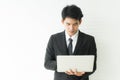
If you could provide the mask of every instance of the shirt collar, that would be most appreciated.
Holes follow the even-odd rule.
[[[71,38],[65,30],[66,40],[69,40],[69,38],[74,39],[78,37],[79,29]]]

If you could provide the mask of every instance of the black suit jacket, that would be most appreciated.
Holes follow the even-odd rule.
[[[96,54],[96,49],[97,51],[95,41],[93,36],[88,35],[79,31],[79,34],[77,42],[73,55],[94,55],[95,57],[93,72],[86,72],[83,76],[79,76],[69,75],[66,74],[61,72],[57,72],[57,64],[56,59],[57,55],[69,55],[67,50],[66,39],[65,35],[65,31],[63,31],[63,32],[52,35],[49,40],[46,50],[45,60],[44,64],[45,68],[49,69],[50,70],[54,70],[55,72],[54,76],[54,80],[89,80],[89,75],[93,73],[96,69],[96,59],[97,55]]]

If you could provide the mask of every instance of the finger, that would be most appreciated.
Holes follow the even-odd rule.
[[[74,74],[77,74],[77,69],[73,69]]]
[[[73,75],[74,74],[70,71],[72,70],[67,70],[69,71],[64,72],[69,75]]]
[[[83,74],[85,74],[85,72],[80,73]]]
[[[69,69],[70,73],[74,74],[74,72],[71,68],[70,71]]]
[[[70,75],[69,71],[65,71],[66,74]]]

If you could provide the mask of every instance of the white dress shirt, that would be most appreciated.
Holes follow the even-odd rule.
[[[77,41],[78,37],[79,30],[71,37],[69,36],[65,30],[65,34],[66,38],[67,48],[69,44],[69,39],[70,37],[73,41],[72,42],[73,49],[72,47],[72,52],[74,52]]]

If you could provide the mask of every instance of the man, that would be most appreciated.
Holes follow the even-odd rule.
[[[95,42],[94,37],[84,33],[79,30],[79,27],[82,21],[83,14],[82,13],[81,9],[75,5],[69,5],[65,7],[64,7],[62,11],[62,24],[64,25],[65,29],[65,31],[52,35],[49,40],[46,50],[45,61],[44,65],[46,69],[53,70],[55,71],[54,78],[54,80],[89,80],[89,75],[93,73],[94,71],[95,73],[96,67],[96,56],[97,58],[96,51],[96,46]],[[93,72],[79,72],[76,70],[67,70],[67,71],[63,73],[64,72],[57,72],[57,64],[56,59],[57,55],[94,55],[95,57],[94,65],[93,70]],[[70,52],[69,48],[70,46],[71,50]]]

